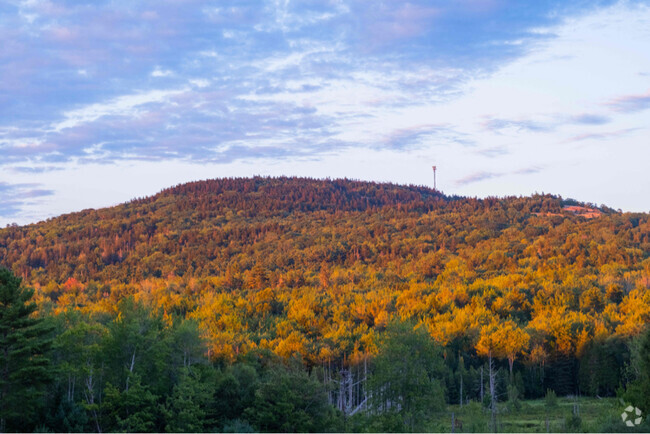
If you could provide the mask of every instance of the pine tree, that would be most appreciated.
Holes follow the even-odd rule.
[[[122,391],[108,382],[105,391],[105,398],[104,405],[109,422],[108,425],[108,431],[138,432],[151,432],[155,431],[155,423],[159,418],[160,406],[157,404],[159,397],[151,393],[147,385],[143,385],[141,377],[137,374],[133,374],[129,376],[130,382],[130,388]]]
[[[441,349],[423,328],[414,329],[412,323],[390,323],[379,347],[379,354],[374,360],[374,371],[369,380],[369,390],[372,396],[371,405],[372,410],[382,414],[382,426],[377,428],[381,431],[407,430],[412,432],[428,431],[428,424],[438,411],[443,410],[445,405],[442,380],[448,372],[443,362],[443,357]]]
[[[243,416],[259,430],[269,432],[325,432],[330,431],[333,420],[333,408],[328,405],[326,392],[324,386],[317,380],[302,369],[293,367],[286,367],[279,365],[268,370],[264,379],[261,383],[251,407],[244,411]]]
[[[213,401],[214,389],[213,384],[205,379],[206,375],[202,375],[202,369],[195,367],[190,368],[182,368],[181,377],[179,383],[175,386],[171,395],[167,400],[167,405],[164,412],[167,420],[166,429],[167,432],[204,432],[208,421],[206,410]]]
[[[20,287],[21,279],[14,276],[8,269],[0,268],[0,432],[19,430],[24,431],[29,424],[38,406],[46,384],[51,380],[49,370],[49,360],[46,355],[51,343],[52,327],[47,322],[32,315],[36,309],[36,305],[30,301],[34,290]]]
[[[641,409],[647,415],[650,411],[650,328],[644,334],[637,338],[633,345],[633,354],[630,368],[637,378],[629,384],[624,398],[628,400]]]

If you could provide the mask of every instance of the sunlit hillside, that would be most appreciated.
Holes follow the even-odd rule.
[[[61,313],[74,309],[90,316],[115,312],[118,301],[130,296],[169,317],[196,318],[208,343],[210,358],[230,360],[255,348],[267,348],[284,357],[298,354],[311,366],[327,363],[350,364],[376,354],[378,337],[392,319],[411,320],[422,325],[450,356],[481,357],[489,342],[503,365],[522,372],[527,383],[526,395],[540,396],[550,384],[559,391],[572,391],[580,381],[586,393],[612,394],[621,381],[626,339],[639,334],[650,318],[650,215],[617,212],[548,195],[483,199],[451,197],[424,187],[341,180],[318,180],[299,178],[215,179],[182,185],[116,207],[69,214],[37,224],[0,230],[0,262],[35,288],[40,309]],[[588,218],[575,211],[579,206],[592,209]],[[545,369],[557,369],[557,375],[540,379]],[[579,368],[589,360],[593,370]]]

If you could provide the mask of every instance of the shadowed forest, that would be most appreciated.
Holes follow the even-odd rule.
[[[650,414],[650,335],[645,331],[650,317],[650,215],[627,213],[550,195],[479,199],[448,196],[424,187],[351,181],[295,178],[216,179],[182,185],[111,208],[73,213],[29,226],[0,228],[0,301],[0,431],[449,431],[525,430],[530,431],[631,430],[621,422],[621,411],[629,402]],[[517,424],[515,415],[536,413],[542,423]],[[570,207],[597,208],[594,219],[575,214]]]

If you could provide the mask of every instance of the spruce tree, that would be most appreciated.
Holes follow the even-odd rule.
[[[625,399],[641,409],[644,413],[644,418],[647,419],[650,409],[650,327],[645,332],[645,333],[638,337],[633,344],[633,352],[630,369],[636,376],[636,380],[628,384]]]
[[[395,322],[389,324],[383,338],[379,343],[379,354],[375,357],[373,373],[369,379],[369,391],[372,397],[370,404],[371,409],[381,414],[379,426],[372,428],[381,431],[405,430],[412,432],[430,431],[429,424],[438,412],[445,408],[444,390],[442,384],[448,373],[447,368],[444,364],[442,351],[424,328],[414,329],[413,324]]]
[[[167,400],[167,405],[164,412],[166,417],[166,432],[205,432],[206,426],[208,422],[208,418],[206,410],[212,403],[214,396],[214,391],[213,382],[207,381],[207,376],[203,374],[203,367],[197,367],[183,368],[179,382],[174,388],[172,393]],[[204,369],[213,369],[211,367]]]
[[[16,277],[7,268],[0,268],[0,432],[13,431],[23,431],[35,422],[33,418],[37,409],[46,384],[50,381],[49,360],[46,354],[50,347],[52,327],[43,320],[32,316],[36,309],[36,304],[30,301],[34,290],[20,287],[21,279]]]

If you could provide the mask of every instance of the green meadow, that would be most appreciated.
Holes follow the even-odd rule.
[[[625,406],[616,398],[570,397],[557,398],[555,405],[547,403],[546,399],[526,400],[520,402],[519,408],[515,408],[507,403],[501,403],[497,404],[496,432],[648,432],[649,426],[645,418],[640,426],[631,428],[625,425],[621,417]],[[456,421],[454,432],[492,432],[491,417],[490,411],[477,402],[471,402],[461,408],[459,405],[448,406],[448,413],[447,420],[436,427],[436,431],[451,432],[452,412]]]

